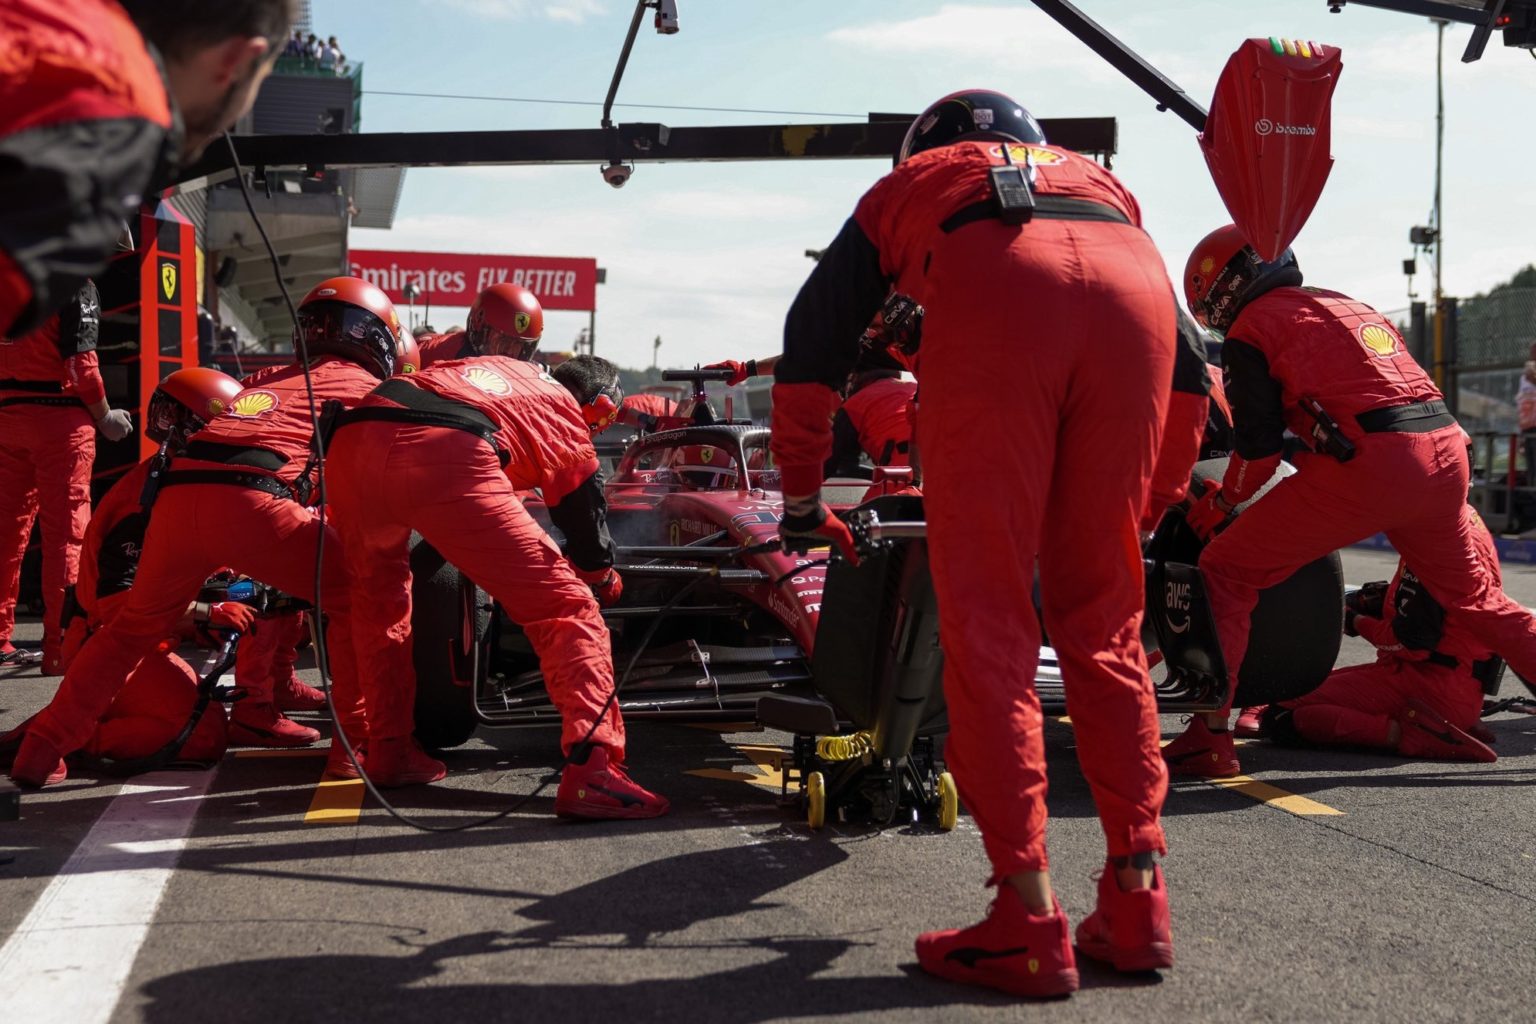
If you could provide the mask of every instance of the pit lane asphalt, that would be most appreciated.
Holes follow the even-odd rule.
[[[320,757],[228,757],[218,769],[111,1018],[115,1021],[595,1021],[671,1019],[744,1022],[802,1019],[1136,1021],[1493,1021],[1531,1019],[1530,983],[1536,964],[1536,717],[1507,715],[1492,721],[1502,759],[1490,766],[1412,762],[1363,754],[1296,752],[1247,743],[1241,754],[1251,777],[1343,813],[1301,816],[1203,782],[1176,782],[1165,809],[1178,966],[1158,977],[1125,978],[1082,959],[1083,989],[1071,1001],[1031,1004],[930,979],[916,969],[910,941],[923,928],[969,924],[986,909],[985,858],[969,818],[951,835],[904,827],[884,831],[838,826],[814,834],[763,785],[686,771],[757,775],[750,747],[783,743],[783,735],[634,724],[630,755],[636,776],[672,797],[673,814],[656,822],[568,824],[552,818],[552,788],[507,823],[450,837],[416,834],[369,806],[355,825],[305,824],[321,763]],[[9,937],[121,787],[87,778],[23,798],[23,821],[0,824],[0,902],[0,943]],[[484,734],[451,758],[447,783],[398,792],[401,805],[439,824],[491,811],[534,786],[554,757],[552,733]],[[1090,910],[1103,845],[1066,723],[1049,723],[1051,852],[1059,898],[1075,923]],[[55,681],[0,669],[0,730],[12,726],[46,699]],[[1390,576],[1393,559],[1380,553],[1348,552],[1345,577],[1355,583]],[[1506,566],[1506,590],[1536,606],[1536,570]],[[1346,663],[1370,657],[1362,641],[1346,641]]]

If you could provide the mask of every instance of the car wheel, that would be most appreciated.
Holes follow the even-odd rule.
[[[413,661],[416,675],[415,734],[425,748],[444,749],[465,743],[476,729],[475,694],[488,665],[491,604],[487,596],[425,541],[413,533],[411,550]]]

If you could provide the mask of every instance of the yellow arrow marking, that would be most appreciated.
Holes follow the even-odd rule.
[[[735,749],[748,757],[759,771],[754,773],[714,768],[689,770],[685,773],[697,777],[742,782],[779,792],[783,787],[782,759],[786,755],[782,748],[764,745],[736,745]]]
[[[306,824],[350,824],[358,821],[366,789],[361,779],[323,780],[319,782],[304,820]]]
[[[1299,816],[1342,816],[1344,812],[1247,776],[1240,775],[1228,778],[1206,780],[1217,786],[1229,789],[1263,803]]]

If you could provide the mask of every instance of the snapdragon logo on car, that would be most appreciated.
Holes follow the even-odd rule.
[[[1318,133],[1314,125],[1291,125],[1275,122],[1267,118],[1259,118],[1255,124],[1255,132],[1261,136],[1268,136],[1272,134],[1296,136],[1314,136]]]

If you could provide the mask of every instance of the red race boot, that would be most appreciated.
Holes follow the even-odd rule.
[[[1263,736],[1262,716],[1268,705],[1260,705],[1242,708],[1236,722],[1234,733],[1235,737],[1248,738],[1257,738]]]
[[[1211,778],[1225,778],[1239,775],[1241,770],[1231,732],[1213,732],[1203,718],[1197,715],[1191,721],[1185,732],[1162,748],[1162,754],[1171,774]]]
[[[1399,719],[1401,733],[1397,749],[1403,757],[1492,763],[1498,759],[1497,753],[1481,741],[1448,721],[1429,705],[1418,699],[1409,699]]]
[[[648,791],[630,779],[622,765],[610,764],[607,747],[591,746],[583,762],[571,761],[563,770],[555,802],[555,812],[559,817],[593,819],[638,819],[658,817],[666,813],[670,805],[667,799]]]
[[[18,786],[37,788],[56,784],[65,780],[68,774],[64,760],[56,749],[33,731],[24,736],[10,768],[10,777]]]
[[[322,773],[322,780],[329,781],[355,780],[360,778],[357,768],[339,740],[333,738],[328,753],[325,767]],[[366,751],[357,740],[353,744],[359,762],[367,769]]]
[[[228,736],[230,745],[275,748],[290,748],[307,746],[321,739],[320,731],[292,721],[280,713],[273,703],[251,704],[248,700],[235,703],[230,716]]]
[[[278,684],[274,689],[274,699],[277,709],[281,712],[305,712],[322,710],[326,708],[325,694],[319,689],[308,685],[293,676],[289,676],[286,682]]]
[[[411,785],[432,783],[444,779],[447,773],[445,764],[427,754],[414,737],[407,736],[378,739],[370,738],[367,758],[364,767],[375,786],[382,788],[397,788]]]
[[[1172,967],[1173,961],[1170,914],[1164,880],[1160,867],[1155,866],[1152,888],[1124,891],[1117,884],[1114,865],[1107,863],[1098,881],[1098,896],[1096,910],[1078,926],[1076,933],[1078,949],[1086,956],[1112,964],[1119,971],[1136,972]]]
[[[1079,978],[1071,945],[1067,919],[1059,907],[1050,915],[1033,915],[1016,891],[1006,883],[1002,883],[985,919],[966,929],[929,932],[918,936],[914,947],[920,964],[927,972],[952,981],[995,988],[1014,995],[1040,998],[1066,996],[1079,988]]]

